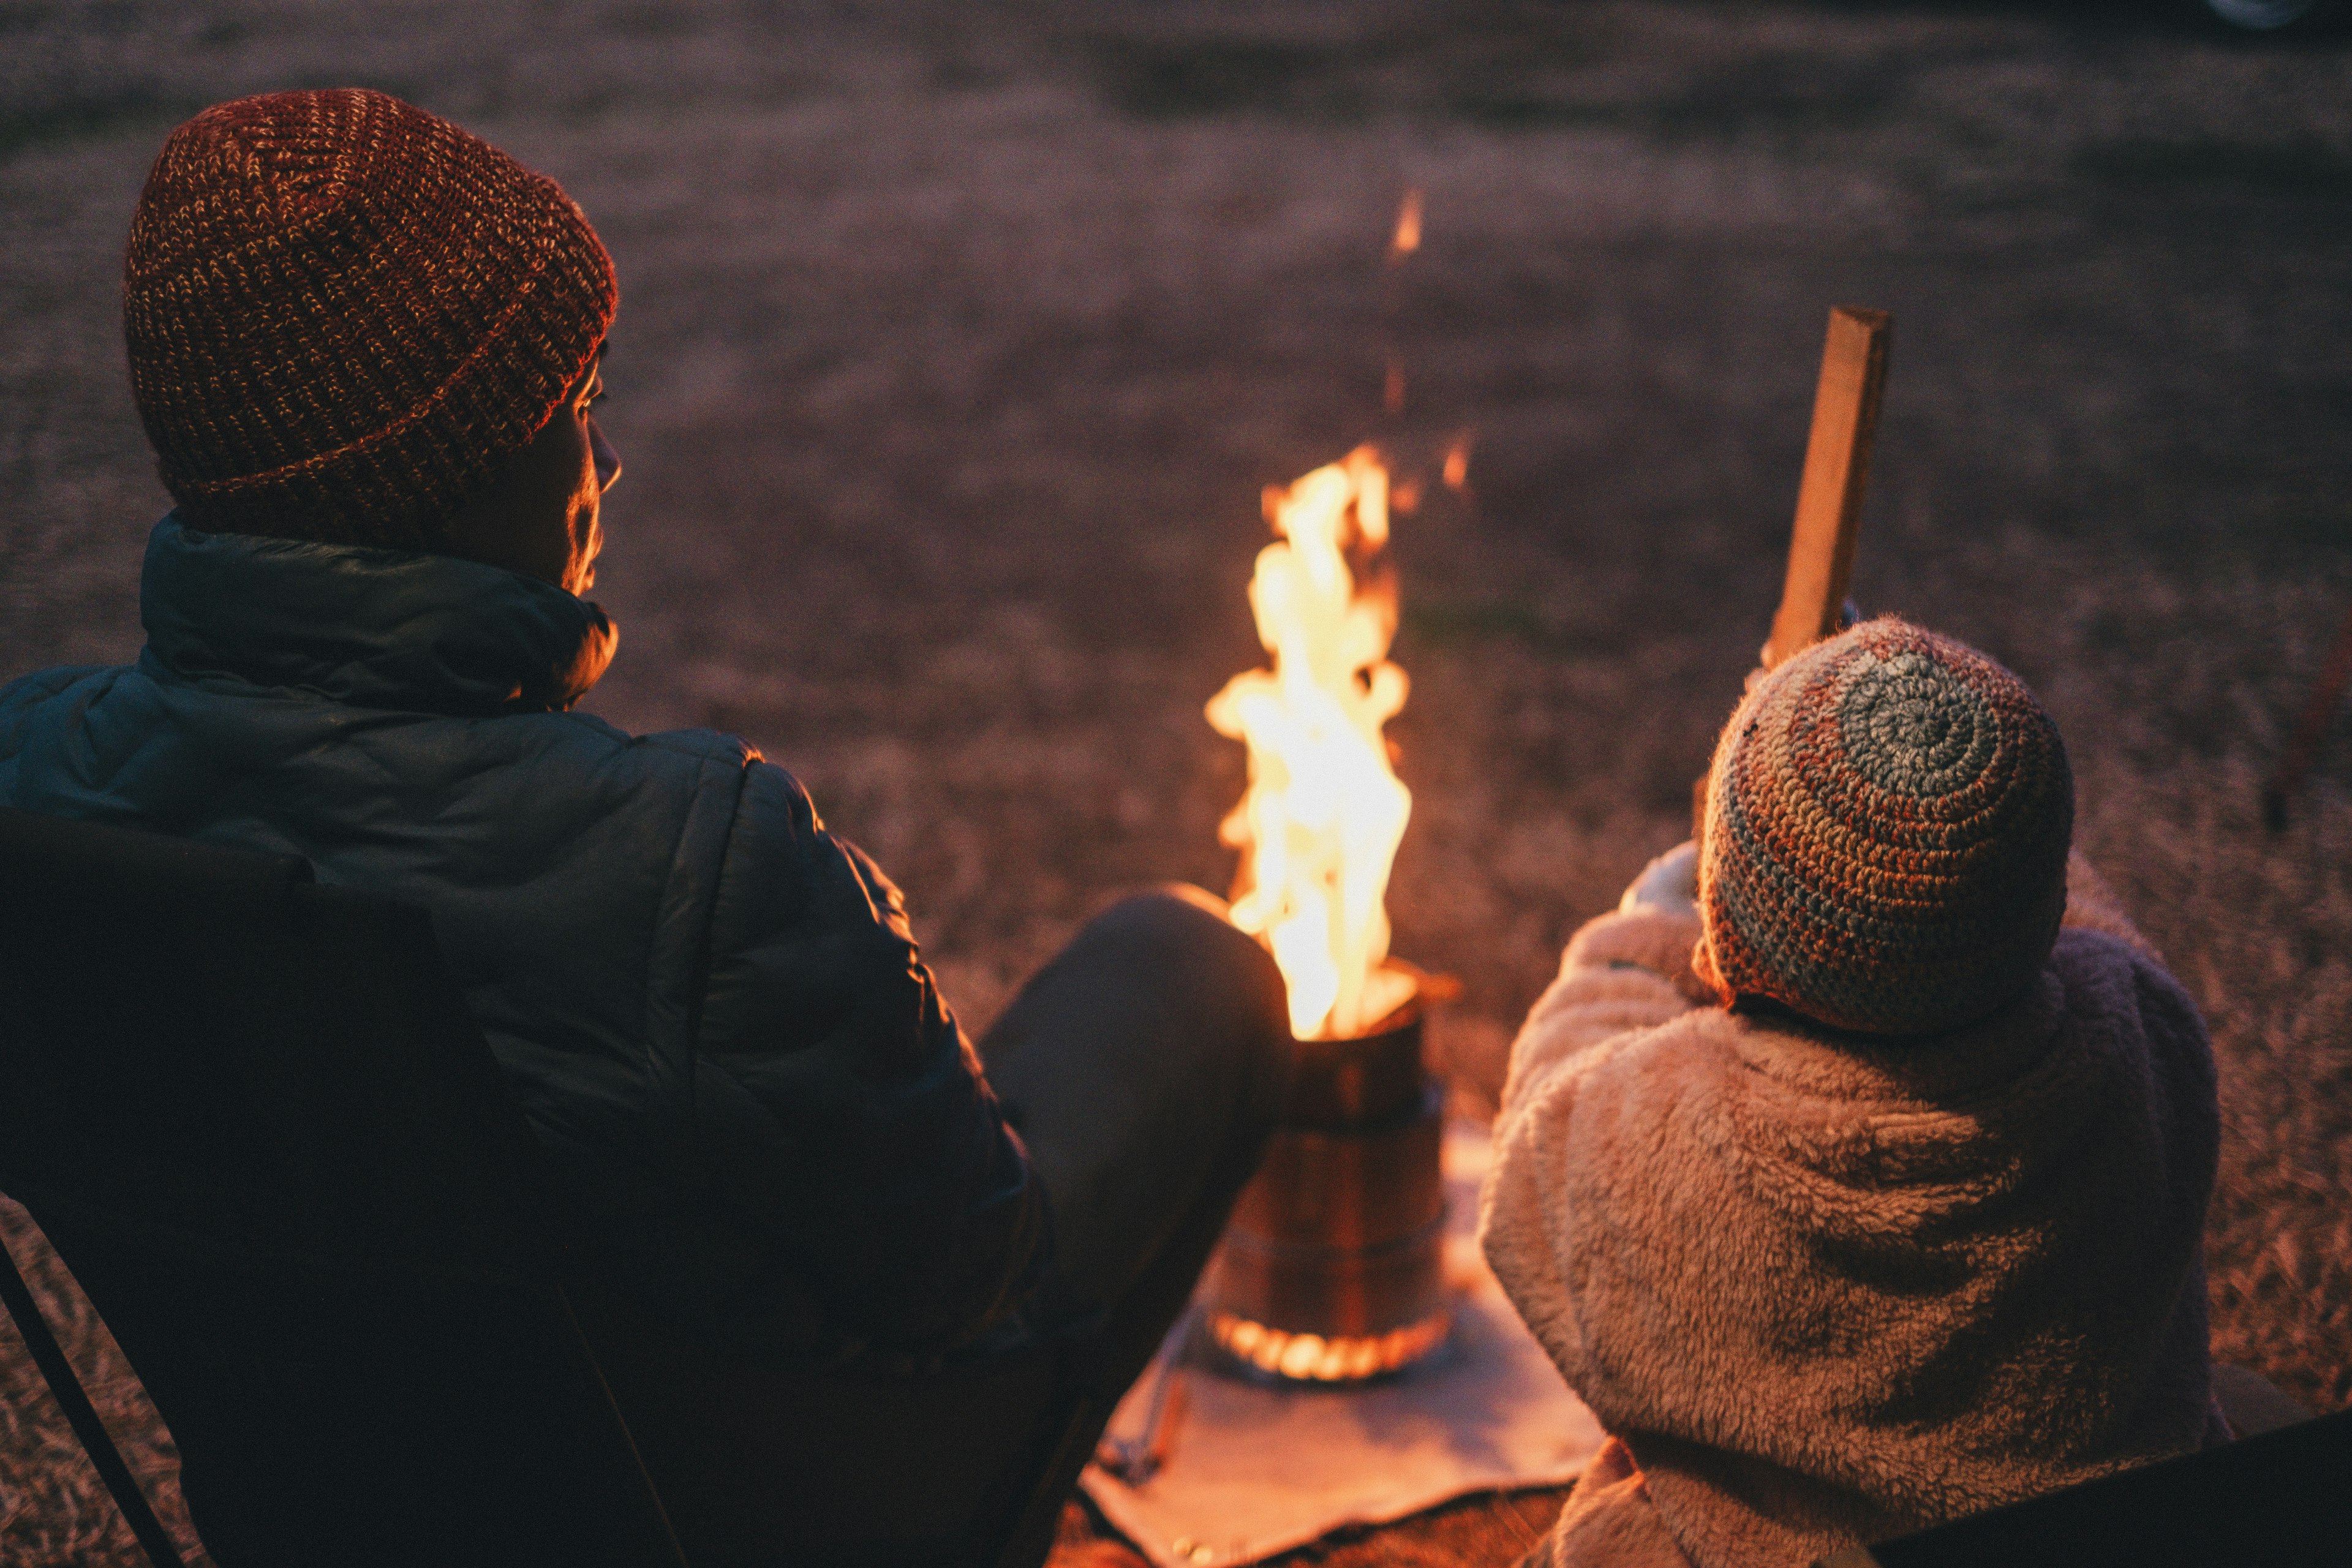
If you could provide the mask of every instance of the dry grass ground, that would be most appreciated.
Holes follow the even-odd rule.
[[[1769,617],[1826,306],[1890,307],[1898,338],[1856,592],[1986,647],[2037,687],[2067,732],[2081,784],[2081,838],[2207,1011],[2221,1058],[2227,1145],[2209,1237],[2217,1347],[2319,1406],[2352,1402],[2352,725],[2339,725],[2292,826],[2265,834],[2256,789],[2352,591],[2346,481],[2352,370],[2352,53],[2240,48],[2101,10],[1748,3],[973,5],[228,4],[11,5],[0,30],[0,675],[132,653],[139,541],[162,509],[120,373],[114,274],[126,217],[162,132],[201,102],[271,86],[372,82],[462,120],[563,180],[601,227],[624,279],[606,426],[626,458],[600,595],[625,628],[622,658],[590,705],[625,726],[736,729],[804,777],[831,818],[901,880],[950,997],[977,1026],[1099,900],[1139,879],[1226,877],[1213,826],[1240,785],[1241,756],[1200,719],[1201,702],[1256,655],[1244,603],[1260,491],[1376,436],[1412,470],[1472,430],[1470,483],[1400,522],[1410,705],[1394,729],[1417,805],[1391,897],[1400,952],[1466,981],[1439,1042],[1466,1082],[1492,1084],[1507,1037],[1571,930],[1685,827],[1688,789]],[[1485,1503],[1327,1552],[1330,1563],[1507,1562],[1541,1500],[1514,1526]],[[1388,220],[1406,184],[1427,191],[1427,243],[1393,276],[1382,267]],[[47,1505],[25,1439],[0,1454],[0,1517]],[[1406,413],[1380,411],[1390,349],[1409,373]]]

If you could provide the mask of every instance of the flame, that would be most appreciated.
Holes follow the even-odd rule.
[[[1406,675],[1385,658],[1398,618],[1393,577],[1387,571],[1366,572],[1388,538],[1388,472],[1373,448],[1367,446],[1265,496],[1267,517],[1278,539],[1259,552],[1249,595],[1260,640],[1273,657],[1273,668],[1237,675],[1206,707],[1211,724],[1248,746],[1250,786],[1221,826],[1221,839],[1243,852],[1231,919],[1268,944],[1286,981],[1293,1033],[1299,1038],[1348,1037],[1365,1033],[1411,996],[1414,984],[1403,972],[1384,966],[1391,931],[1382,902],[1392,859],[1411,810],[1411,795],[1393,774],[1382,726],[1406,700]]]
[[[1402,196],[1393,233],[1390,257],[1392,264],[1413,253],[1421,244],[1423,222],[1423,193],[1419,187],[1408,187]]]
[[[1448,488],[1459,491],[1466,483],[1469,455],[1472,438],[1467,431],[1458,435],[1449,448],[1443,461],[1443,480]]]
[[[1213,1342],[1239,1360],[1261,1371],[1295,1381],[1352,1382],[1399,1370],[1433,1351],[1447,1336],[1452,1325],[1451,1309],[1444,1309],[1425,1320],[1380,1335],[1328,1337],[1276,1329],[1222,1310],[1212,1315],[1209,1327]]]

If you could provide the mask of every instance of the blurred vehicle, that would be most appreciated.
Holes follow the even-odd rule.
[[[2200,0],[2204,10],[2212,17],[2235,29],[2263,34],[2308,34],[2336,27],[2345,20],[2348,10],[2343,0]]]

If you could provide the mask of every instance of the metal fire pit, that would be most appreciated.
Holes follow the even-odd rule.
[[[1423,1358],[1444,1342],[1452,1319],[1442,1274],[1444,1202],[1440,1167],[1442,1094],[1423,1070],[1423,1003],[1418,994],[1373,1034],[1349,1039],[1303,1041],[1285,1121],[1275,1133],[1261,1168],[1238,1199],[1223,1242],[1207,1311],[1209,1336],[1227,1355],[1258,1373],[1303,1382],[1349,1382],[1393,1373]]]

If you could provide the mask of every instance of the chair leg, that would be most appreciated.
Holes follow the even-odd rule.
[[[1020,1517],[993,1568],[1041,1568],[1050,1554],[1063,1506],[1075,1491],[1081,1472],[1093,1453],[1109,1415],[1100,1400],[1091,1394],[1081,1394],[1065,1425],[1042,1479],[1024,1501]]]
[[[0,1242],[0,1303],[4,1303],[67,1419],[147,1556],[157,1568],[185,1568],[184,1561],[153,1513],[44,1318],[5,1242]]]

